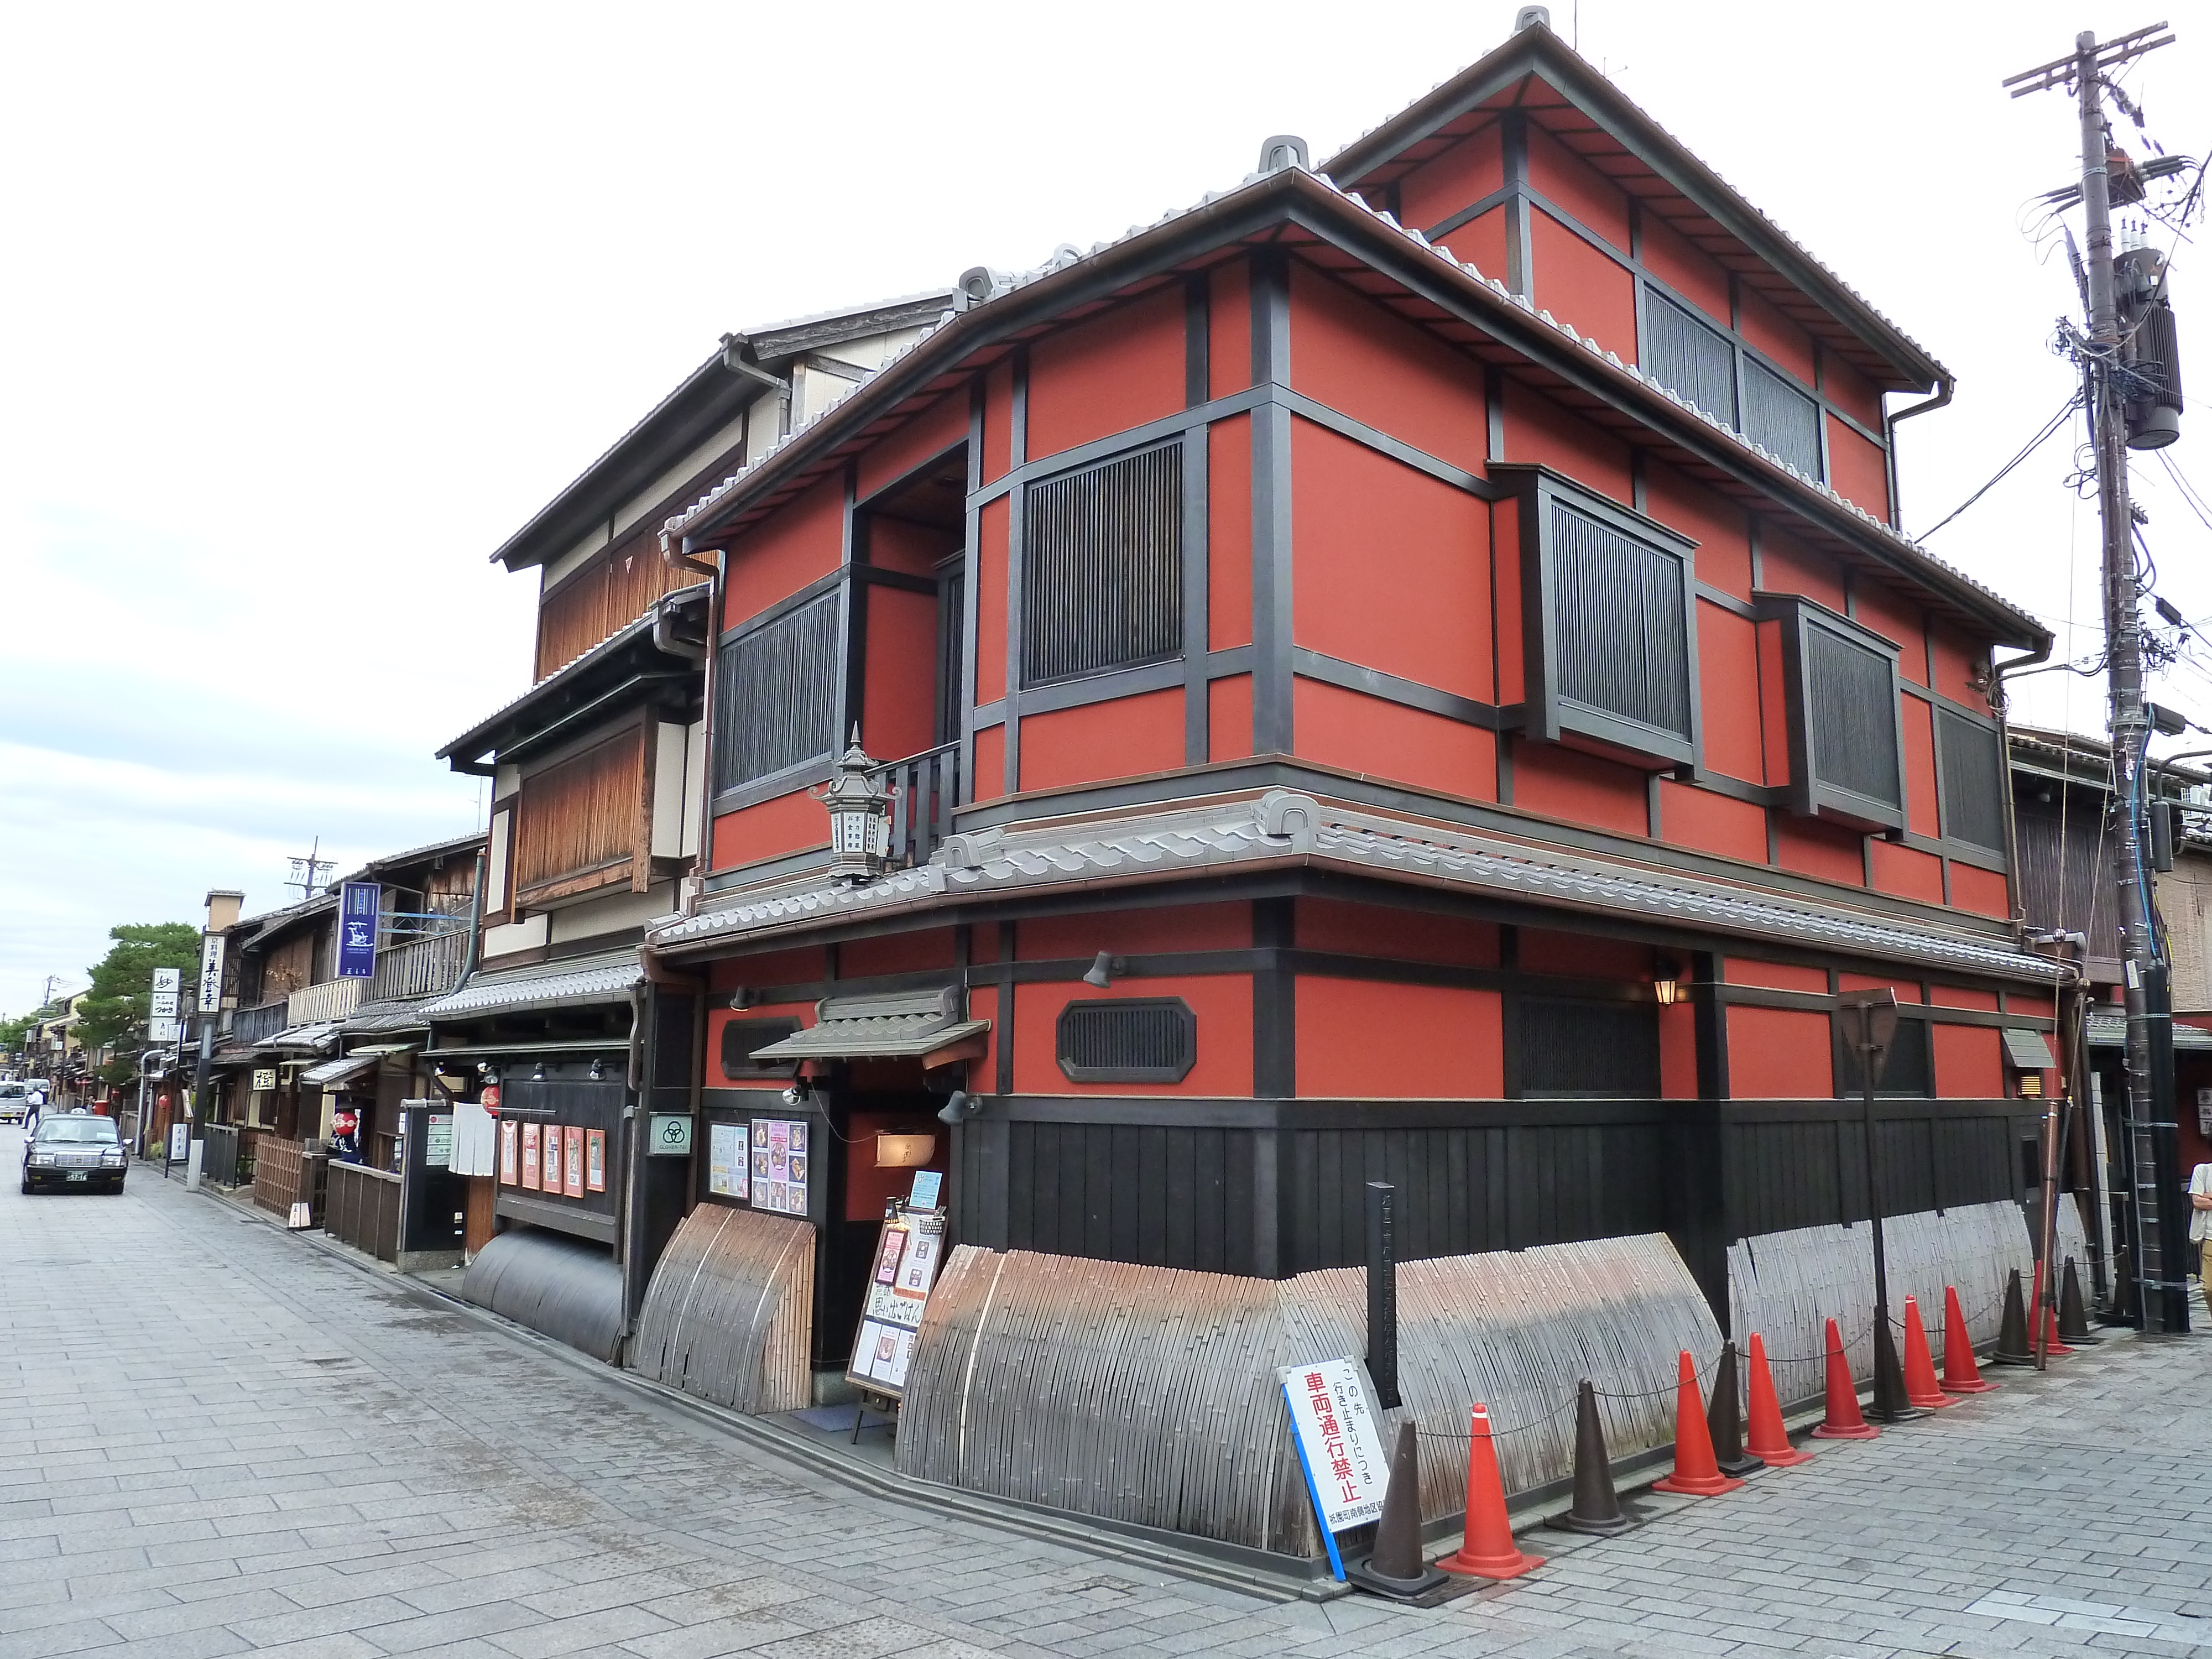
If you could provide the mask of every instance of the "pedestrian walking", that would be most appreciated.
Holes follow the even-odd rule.
[[[2212,1162],[2195,1166],[2189,1187],[2191,1211],[2189,1231],[2192,1255],[2197,1257],[2197,1271],[2200,1289],[2206,1300],[2208,1313],[2212,1313],[2212,1283],[2205,1275],[2203,1257],[2208,1237],[2212,1237]]]

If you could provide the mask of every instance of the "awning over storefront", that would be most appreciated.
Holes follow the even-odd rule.
[[[2092,1048],[2124,1048],[2126,1039],[2126,1017],[2117,1010],[2109,1012],[2092,1010],[2087,1016],[2087,1042]],[[2212,1052],[2212,1032],[2176,1020],[2172,1024],[2172,1046],[2177,1051]]]
[[[324,1053],[336,1045],[342,1028],[337,1021],[295,1025],[283,1029],[256,1045],[257,1051],[265,1055],[281,1051]]]
[[[959,988],[949,985],[930,990],[828,999],[817,1004],[817,1024],[750,1053],[755,1060],[923,1058],[988,1032],[989,1020],[961,1018]]]
[[[299,1082],[328,1088],[348,1080],[375,1068],[386,1056],[411,1053],[415,1044],[379,1044],[362,1046],[349,1054],[312,1066],[300,1074]]]
[[[420,1008],[420,1016],[428,1021],[447,1022],[494,1013],[625,1002],[641,977],[638,953],[634,945],[617,951],[561,959],[472,977],[453,994]]]
[[[2014,1028],[2005,1028],[2002,1036],[2008,1061],[2014,1069],[2027,1072],[2038,1072],[2057,1068],[2057,1064],[2045,1035],[2041,1032]]]

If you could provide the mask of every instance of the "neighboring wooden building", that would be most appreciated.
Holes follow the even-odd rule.
[[[670,521],[671,555],[714,562],[708,854],[698,901],[647,932],[656,983],[654,1109],[703,1109],[694,1145],[754,1118],[805,1123],[815,1151],[804,1188],[712,1192],[702,1151],[686,1203],[725,1206],[732,1239],[803,1216],[814,1237],[811,1358],[826,1387],[848,1360],[884,1200],[911,1176],[870,1156],[882,1133],[933,1133],[957,1243],[1272,1279],[1358,1261],[1363,1184],[1395,1182],[1401,1250],[1419,1258],[1663,1231],[1726,1327],[1732,1245],[1867,1214],[1854,1073],[1834,1028],[1839,992],[1891,985],[1905,1006],[1876,1139],[1887,1209],[1922,1212],[2018,1199],[2038,1109],[2019,1099],[2003,1037],[2051,1030],[2055,967],[2015,943],[1991,651],[2049,645],[2038,621],[1899,534],[1888,396],[1948,389],[1947,372],[1540,27],[1529,28],[1316,171],[1296,140],[1272,141],[1254,177],[1156,225],[1018,276],[969,272],[956,313],[867,383]],[[902,793],[896,868],[858,885],[832,880],[821,786],[854,730]],[[957,1087],[974,1110],[948,1131],[937,1115]]]
[[[659,526],[716,479],[777,449],[793,430],[866,380],[951,303],[943,292],[797,320],[726,337],[720,349],[491,556],[514,572],[534,572],[541,590],[531,690],[439,751],[456,769],[492,779],[480,963],[462,985],[422,1010],[441,1075],[471,1074],[515,1134],[514,1162],[495,1199],[501,1237],[471,1283],[526,1301],[550,1279],[562,1282],[583,1322],[560,1333],[594,1352],[617,1343],[661,1243],[680,1213],[687,1167],[681,1159],[643,1161],[635,1054],[647,1039],[639,944],[648,921],[674,913],[696,858],[707,764],[702,734],[709,592],[706,568],[663,558]],[[549,1131],[561,1145],[550,1186],[541,1163]],[[630,1202],[631,1184],[647,1191],[659,1181],[653,1205]]]

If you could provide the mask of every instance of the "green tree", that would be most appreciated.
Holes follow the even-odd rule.
[[[178,968],[187,980],[197,970],[200,950],[200,931],[186,923],[121,925],[110,929],[112,945],[102,961],[90,969],[91,987],[82,1003],[77,1037],[87,1048],[112,1045],[148,1018],[152,975],[156,969]]]

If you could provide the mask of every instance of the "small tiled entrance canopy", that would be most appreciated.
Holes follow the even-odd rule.
[[[817,1004],[817,1024],[751,1052],[751,1059],[761,1061],[920,1058],[927,1066],[969,1056],[971,1048],[990,1029],[990,1020],[963,1018],[959,988],[951,984],[924,990],[825,999]]]

